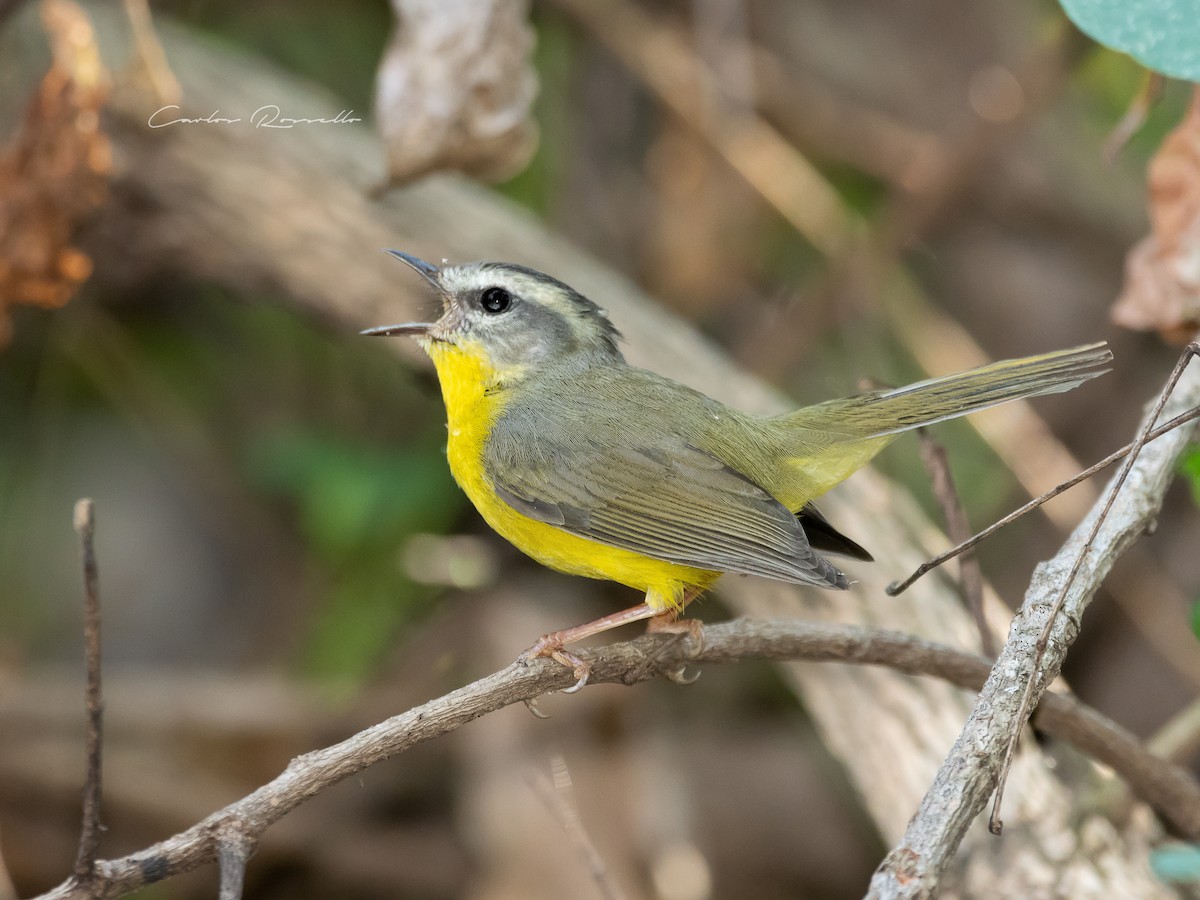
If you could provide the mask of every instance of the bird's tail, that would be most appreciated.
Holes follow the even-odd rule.
[[[1105,342],[1100,342],[1071,349],[995,363],[965,372],[919,382],[900,388],[879,390],[805,408],[779,417],[791,425],[825,431],[855,439],[883,437],[979,411],[1010,400],[1066,391],[1108,371],[1103,365],[1113,358]]]
[[[790,476],[780,481],[777,494],[793,510],[828,490],[862,466],[901,432],[979,411],[1010,400],[1069,390],[1109,370],[1102,367],[1113,358],[1104,342],[1067,350],[999,362],[958,374],[927,380],[900,388],[880,390],[815,405],[770,418],[777,430]]]

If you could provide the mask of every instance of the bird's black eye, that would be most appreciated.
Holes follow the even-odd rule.
[[[480,298],[480,304],[485,311],[492,314],[498,314],[507,310],[511,306],[512,298],[508,291],[499,287],[490,287],[483,291]]]

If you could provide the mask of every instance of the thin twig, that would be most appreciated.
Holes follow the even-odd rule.
[[[1143,81],[1125,113],[1104,141],[1102,148],[1102,156],[1110,164],[1114,164],[1118,156],[1131,139],[1144,124],[1151,108],[1161,98],[1165,82],[1164,75],[1147,69],[1143,74]]]
[[[571,686],[575,679],[569,670],[551,661],[537,660],[527,665],[516,663],[476,682],[378,724],[338,744],[294,759],[279,777],[185,831],[130,856],[97,863],[93,881],[86,888],[70,880],[43,897],[75,900],[117,897],[155,881],[186,872],[218,859],[218,836],[231,821],[252,841],[291,810],[330,786],[382,760],[447,733],[491,711]],[[652,635],[593,651],[578,651],[591,664],[591,691],[600,683],[630,684],[670,672],[685,664],[711,664],[751,659],[854,663],[888,667],[907,674],[935,676],[967,689],[979,690],[988,678],[990,663],[977,656],[895,632],[807,622],[738,620],[704,628],[703,652],[690,656],[690,643]],[[1133,735],[1072,698],[1048,693],[1038,711],[1037,726],[1049,735],[1059,736],[1118,772],[1183,835],[1200,839],[1200,784],[1182,768],[1147,754]],[[661,652],[648,670],[643,662]]]
[[[945,447],[931,435],[926,427],[917,430],[920,457],[930,478],[933,492],[941,508],[946,525],[947,536],[958,543],[969,539],[971,534],[969,522],[954,481]],[[984,614],[984,583],[980,564],[972,553],[964,553],[959,563],[961,588],[965,605],[971,613],[980,635],[980,644],[985,658],[995,658],[997,651],[995,637]]]
[[[1030,501],[973,536],[923,563],[906,579],[891,584],[885,589],[888,595],[895,596],[905,591],[927,573],[974,547],[991,535],[1069,489],[1091,477],[1129,454],[1136,445],[1134,441],[1089,467],[1069,480],[1062,483]],[[1174,417],[1148,434],[1148,441],[1154,440],[1183,425],[1200,417],[1200,406]]]
[[[626,896],[614,879],[582,821],[574,793],[572,780],[564,758],[556,753],[550,760],[552,778],[539,774],[530,778],[529,782],[535,793],[559,823],[578,852],[605,900],[625,900]]]
[[[98,572],[94,546],[94,501],[85,498],[78,501],[74,510],[74,526],[80,537],[85,592],[84,613],[84,634],[86,677],[85,704],[87,716],[86,741],[86,768],[81,835],[74,870],[74,877],[83,883],[92,879],[101,832],[100,813],[102,781],[102,728],[103,708],[101,692],[101,634]]]
[[[1018,710],[1013,722],[999,773],[988,828],[994,834],[1000,834],[1003,828],[1000,812],[1004,789],[1021,732],[1030,713],[1035,685],[1039,680],[1042,664],[1055,622],[1066,603],[1067,597],[1119,493],[1143,448],[1149,440],[1156,422],[1186,367],[1193,357],[1200,355],[1200,342],[1193,342],[1182,353],[1124,464],[1114,481],[1101,509],[1081,547],[1067,576],[1059,589],[1058,595],[1037,639],[1035,646],[1032,670],[1025,684]]]
[[[246,868],[254,847],[254,841],[238,823],[230,823],[221,829],[217,839],[217,857],[220,875],[219,892],[219,900],[241,900],[244,886]]]

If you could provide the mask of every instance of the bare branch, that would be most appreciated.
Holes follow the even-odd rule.
[[[994,790],[1011,729],[1020,725],[1025,681],[1035,672],[1029,698],[1034,705],[1059,672],[1066,654],[1078,633],[1083,612],[1116,559],[1152,525],[1174,473],[1174,463],[1189,439],[1191,428],[1180,428],[1146,445],[1128,472],[1127,489],[1118,494],[1107,518],[1108,502],[1095,508],[1052,560],[1039,566],[1007,642],[955,744],[897,846],[889,853],[873,877],[869,897],[931,897],[969,826]],[[1181,378],[1167,407],[1173,415],[1200,403],[1200,372],[1192,371]],[[1079,572],[1063,603],[1063,616],[1053,615],[1070,572]],[[1040,634],[1049,629],[1042,667],[1036,667]],[[1140,431],[1143,441],[1154,422]]]
[[[218,861],[220,873],[219,900],[241,900],[244,885],[246,868],[254,847],[255,841],[237,821],[230,821],[221,828],[216,839]]]
[[[77,856],[74,866],[74,878],[85,884],[92,877],[101,833],[100,810],[102,787],[102,727],[103,707],[101,693],[101,640],[98,571],[94,547],[94,502],[90,499],[81,499],[74,508],[74,526],[80,536],[85,592],[84,615],[84,634],[86,675],[85,704],[87,715],[86,744],[86,772],[83,799],[83,819]]]
[[[1005,784],[1022,730],[1036,702],[1033,696],[1053,628],[1067,601],[1067,597],[1095,543],[1100,530],[1107,519],[1117,497],[1148,440],[1161,413],[1189,362],[1200,353],[1200,343],[1192,342],[1179,358],[1153,409],[1140,431],[1128,458],[1114,480],[1068,573],[1058,590],[1058,595],[1036,640],[1031,677],[1026,681],[1019,706],[1010,732],[998,778],[988,829],[994,834],[1000,834],[1002,829],[1000,810]]]
[[[572,686],[572,671],[551,661],[539,660],[516,664],[365,730],[336,745],[295,758],[278,778],[187,830],[142,851],[120,859],[96,862],[93,882],[85,888],[72,879],[47,894],[45,898],[112,898],[217,860],[225,837],[234,832],[252,844],[275,822],[324,789],[380,761],[449,732],[489,712]],[[596,651],[579,652],[592,666],[591,683],[630,684],[667,674],[686,664],[718,663],[752,659],[853,663],[888,667],[907,674],[935,676],[967,689],[978,689],[988,679],[989,663],[976,656],[894,632],[805,622],[740,620],[704,628],[705,649],[692,658],[687,642],[651,635]],[[1120,773],[1183,834],[1200,838],[1200,785],[1181,768],[1146,753],[1129,733],[1069,697],[1047,694],[1039,710],[1037,724],[1049,734],[1061,736]]]

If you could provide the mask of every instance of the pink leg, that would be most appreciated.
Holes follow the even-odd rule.
[[[590,665],[565,649],[566,645],[629,623],[649,619],[648,632],[688,633],[694,637],[699,644],[703,644],[699,621],[676,622],[681,610],[658,611],[644,603],[584,624],[544,635],[530,648],[521,655],[521,659],[551,658],[572,669],[577,679],[576,684],[562,693],[575,693],[586,685],[590,672]],[[684,606],[700,594],[701,590],[696,587],[685,591],[682,604]]]
[[[566,689],[562,693],[575,693],[586,685],[590,672],[590,665],[565,649],[565,645],[626,624],[656,616],[658,612],[645,603],[605,616],[585,624],[544,635],[528,650],[522,654],[521,659],[548,657],[573,670],[577,680],[573,687]]]

